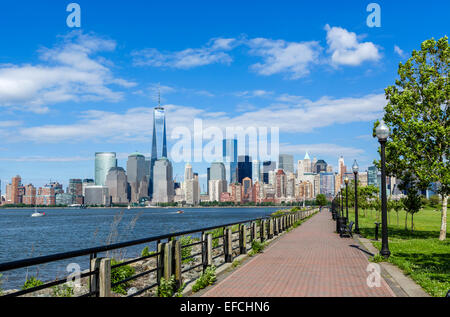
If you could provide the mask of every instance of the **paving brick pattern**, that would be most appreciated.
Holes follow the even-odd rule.
[[[322,211],[297,228],[281,237],[270,245],[263,253],[250,260],[204,294],[207,297],[307,297],[309,296],[368,297],[396,296],[382,277],[380,287],[367,287],[367,278],[369,274],[366,270],[369,263],[365,254],[356,247],[357,243],[352,238],[341,238],[335,232],[335,222],[331,220],[331,214],[327,211]]]

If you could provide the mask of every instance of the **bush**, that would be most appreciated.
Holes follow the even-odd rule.
[[[0,296],[4,295],[3,294],[3,290],[1,286],[2,284],[2,276],[4,275],[0,274]]]
[[[213,284],[216,280],[216,272],[215,274],[216,269],[215,266],[209,266],[201,276],[197,279],[192,287],[192,292],[196,292],[208,286]]]
[[[157,289],[156,295],[159,297],[172,297],[174,293],[175,285],[175,277],[173,274],[168,281],[166,279],[162,277],[160,280],[160,283]]]
[[[256,240],[253,240],[251,245],[252,249],[253,252],[256,253],[261,253],[265,246],[265,244],[260,242]]]
[[[435,208],[439,206],[441,201],[440,197],[438,196],[440,195],[433,195],[429,198],[428,202],[430,207]]]
[[[56,297],[72,297],[74,294],[74,288],[68,285],[64,284],[61,286],[56,286],[52,287],[53,291],[53,296]]]
[[[149,251],[149,247],[147,246],[142,250],[141,255],[141,257],[144,257],[149,256],[156,253],[155,251]]]
[[[130,265],[125,265],[112,269],[111,272],[111,284],[113,284],[130,277],[134,275],[135,271]],[[125,282],[120,284],[113,287],[112,286],[112,291],[119,294],[126,295],[127,293],[126,289],[129,285],[129,282]],[[111,266],[113,266],[121,263],[124,261],[118,261],[114,259],[111,259]]]
[[[184,258],[192,255],[192,246],[182,248],[185,246],[194,243],[194,239],[191,238],[191,236],[182,236],[179,241],[180,241],[181,249],[181,254],[182,258]],[[194,261],[194,258],[190,258],[182,260],[182,263],[189,263]]]
[[[22,288],[22,290],[28,289],[39,286],[45,284],[42,281],[33,276],[29,278],[25,281],[25,282]]]
[[[160,280],[160,284],[157,289],[156,295],[159,297],[182,297],[182,292],[185,287],[186,284],[184,284],[175,292],[176,283],[174,274],[172,275],[169,280],[167,280],[162,277]]]

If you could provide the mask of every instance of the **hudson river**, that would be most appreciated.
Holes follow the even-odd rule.
[[[263,208],[185,208],[183,214],[177,214],[178,208],[134,208],[130,210],[124,209],[46,209],[38,208],[40,212],[46,212],[44,217],[30,217],[34,209],[0,209],[0,263],[22,259],[93,247],[113,243],[138,239],[142,238],[224,224],[266,216],[281,208],[277,207],[265,207]],[[69,274],[66,270],[67,264],[72,262],[79,263],[82,269],[88,268],[89,257],[82,257],[29,268],[28,275],[36,276],[40,279],[45,281],[63,277]],[[24,284],[27,269],[3,272],[2,289],[19,288]],[[126,248],[126,253],[121,255],[126,258],[137,256],[146,245],[140,245],[135,247]],[[155,249],[152,244],[149,249]]]

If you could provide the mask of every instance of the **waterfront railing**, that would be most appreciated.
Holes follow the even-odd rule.
[[[89,269],[80,273],[76,278],[88,280],[88,287],[85,293],[77,295],[81,297],[108,297],[112,295],[111,289],[120,285],[131,282],[140,278],[147,278],[142,287],[126,294],[127,297],[147,295],[149,291],[153,292],[160,284],[162,278],[169,280],[173,275],[177,289],[191,282],[209,267],[213,265],[219,267],[227,263],[231,263],[235,257],[248,252],[252,247],[253,241],[264,242],[275,237],[294,225],[297,221],[307,218],[318,210],[312,209],[291,212],[287,212],[277,216],[270,216],[197,229],[156,236],[130,241],[50,255],[43,256],[9,262],[0,264],[0,273],[42,265],[54,262],[82,257],[89,257]],[[2,296],[10,297],[21,296],[34,296],[37,292],[64,284],[73,280],[73,274],[29,288],[5,292]],[[111,272],[124,266],[150,260],[155,260],[155,266],[119,281],[111,282]],[[154,244],[154,251],[136,258],[119,261],[111,262],[111,253],[119,251],[129,247]],[[197,236],[192,243],[182,245],[180,239],[188,235]],[[189,247],[191,252],[182,252]]]

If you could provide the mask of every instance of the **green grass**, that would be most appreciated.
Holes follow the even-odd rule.
[[[397,215],[395,211],[389,212],[388,230],[389,238],[389,247],[391,254],[388,261],[402,269],[405,274],[408,275],[426,291],[433,296],[441,297],[445,296],[450,287],[450,236],[444,241],[439,241],[439,236],[441,217],[440,211],[427,207],[414,215],[414,232],[411,232],[411,215],[408,215],[408,230],[405,230],[405,211],[399,211],[399,222],[397,226]],[[359,221],[360,233],[365,237],[369,239],[374,239],[375,233],[375,221],[381,222],[380,217],[377,220],[377,214],[374,210],[366,211],[366,216],[364,216],[364,211],[359,210]],[[372,242],[377,249],[381,249],[381,227],[380,225],[379,241]],[[354,221],[354,212],[349,212],[349,218]]]

